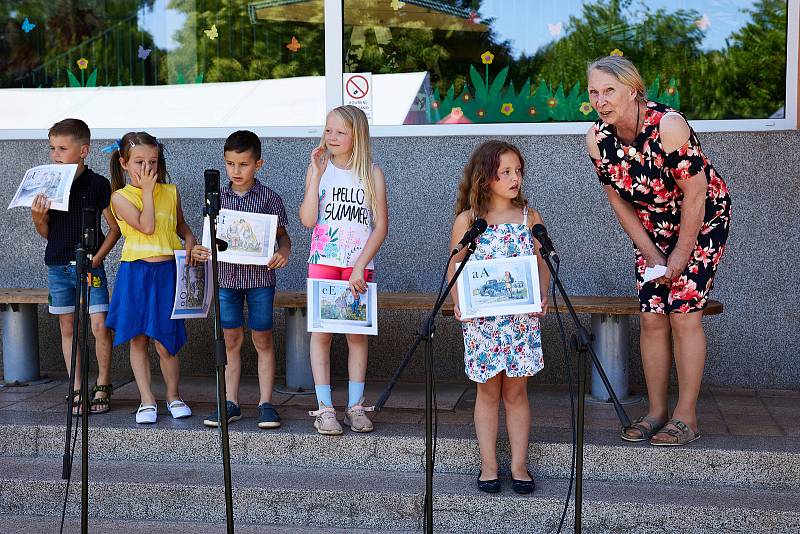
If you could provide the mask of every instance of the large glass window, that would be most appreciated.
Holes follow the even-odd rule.
[[[108,92],[84,91],[89,88],[112,89],[116,102],[121,102],[122,94],[135,95],[136,102],[148,101],[155,109],[144,115],[169,118],[173,127],[198,125],[198,113],[211,113],[219,125],[239,120],[241,125],[319,125],[324,119],[324,31],[322,1],[300,3],[290,0],[68,0],[55,2],[47,0],[25,0],[0,2],[0,18],[3,22],[0,38],[0,89],[61,89],[36,93],[44,107],[49,99],[70,99],[70,108],[83,108],[84,98],[102,104]],[[127,127],[121,113],[109,114],[107,109],[91,125]]]
[[[693,119],[751,119],[784,118],[786,100],[787,32],[788,0],[569,0],[547,1],[511,0],[410,0],[402,1],[344,0],[344,72],[370,72],[376,75],[419,74],[416,87],[408,87],[405,94],[393,97],[394,114],[380,113],[381,95],[375,82],[375,124],[491,123],[595,120],[585,88],[585,67],[592,59],[609,54],[625,55],[638,66],[649,88],[649,97],[680,109]]]

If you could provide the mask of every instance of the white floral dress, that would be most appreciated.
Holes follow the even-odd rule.
[[[484,383],[504,370],[508,377],[533,376],[544,368],[539,319],[530,314],[478,318],[462,323],[465,351],[465,373],[474,382]],[[523,224],[506,223],[497,225],[489,225],[486,230],[480,237],[472,259],[478,260],[531,255],[535,254],[533,240],[527,225],[527,214],[529,210],[525,207]]]

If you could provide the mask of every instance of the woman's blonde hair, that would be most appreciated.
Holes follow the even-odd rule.
[[[157,183],[167,183],[169,176],[166,167],[163,145],[153,136],[145,132],[127,132],[118,142],[118,148],[113,151],[111,155],[110,167],[112,192],[124,188],[126,184],[125,172],[119,160],[122,158],[127,163],[130,157],[130,152],[135,146],[144,145],[155,147],[158,149],[157,171]]]
[[[477,218],[486,213],[491,195],[489,184],[498,177],[498,171],[502,154],[509,152],[516,154],[519,159],[521,167],[521,172],[524,178],[525,161],[519,149],[513,144],[498,140],[491,140],[483,143],[474,150],[464,170],[463,177],[460,183],[455,208],[456,215],[468,210],[472,211],[472,218]],[[512,204],[521,208],[525,206],[527,202],[520,186],[519,194],[512,200]]]
[[[647,101],[647,93],[644,82],[638,70],[630,60],[621,56],[605,56],[597,59],[588,65],[587,70],[587,79],[592,70],[597,70],[614,76],[621,83],[632,88],[636,91],[638,101]]]
[[[346,128],[352,132],[353,138],[353,148],[348,164],[354,175],[364,182],[367,202],[374,217],[377,207],[373,170],[373,164],[368,120],[363,110],[351,105],[344,105],[332,109],[328,115],[335,114],[345,123]],[[324,133],[319,143],[319,147],[325,147],[325,138]]]

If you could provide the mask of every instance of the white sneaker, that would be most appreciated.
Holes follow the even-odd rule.
[[[136,424],[151,424],[156,423],[157,417],[157,406],[153,404],[141,404],[137,410],[136,415]]]
[[[168,403],[167,406],[169,412],[175,420],[177,419],[189,417],[192,415],[192,411],[186,403],[180,399],[177,399],[173,401]]]

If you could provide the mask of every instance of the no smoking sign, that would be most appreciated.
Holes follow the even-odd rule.
[[[372,93],[372,73],[347,73],[343,75],[344,105],[352,105],[364,111],[370,123],[372,123],[372,106],[373,102]]]

